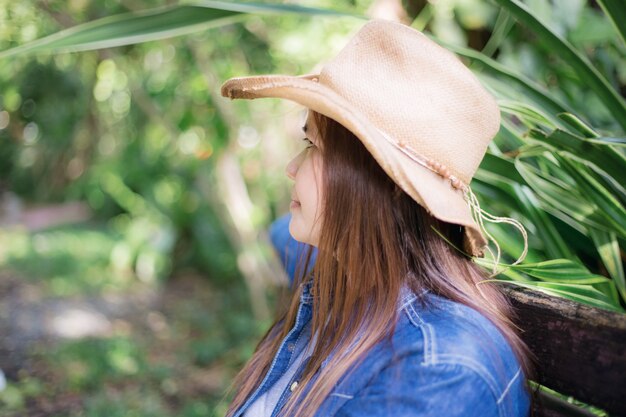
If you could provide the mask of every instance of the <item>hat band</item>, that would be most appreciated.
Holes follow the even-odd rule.
[[[421,155],[408,146],[403,142],[394,140],[390,136],[380,129],[376,128],[388,142],[409,157],[409,158],[446,179],[449,179],[453,188],[460,189],[465,192],[470,188],[460,179],[451,173],[448,167],[434,160]]]
[[[392,138],[385,132],[377,128],[376,129],[388,142],[406,155],[412,160],[448,180],[453,188],[463,190],[464,198],[468,205],[474,222],[480,227],[480,231],[486,235],[488,239],[493,241],[496,247],[497,255],[494,255],[488,245],[484,246],[495,260],[492,274],[488,277],[490,278],[499,274],[508,268],[521,262],[526,256],[528,249],[528,245],[527,232],[520,222],[512,218],[495,216],[489,213],[480,207],[478,200],[470,187],[457,177],[451,174],[449,168],[442,164],[432,159],[425,157],[406,145],[405,143],[397,141]],[[486,229],[483,220],[495,223],[505,223],[510,224],[517,228],[524,238],[524,248],[522,253],[518,259],[512,264],[500,270],[497,269],[501,253],[500,248],[496,240]]]

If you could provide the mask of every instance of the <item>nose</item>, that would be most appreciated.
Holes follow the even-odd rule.
[[[299,167],[303,159],[306,149],[305,149],[297,155],[287,164],[286,169],[286,174],[290,179],[295,180],[295,177],[297,173]]]

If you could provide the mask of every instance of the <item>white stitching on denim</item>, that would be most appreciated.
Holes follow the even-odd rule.
[[[430,347],[431,363],[435,364],[438,362],[437,345],[435,330],[435,329],[431,324],[427,323],[424,325],[429,329],[430,337]]]
[[[307,329],[308,325],[309,325],[310,321],[302,328],[298,337],[294,343],[294,350],[298,345],[298,343],[300,339],[303,335]],[[293,351],[290,351],[290,357],[287,368],[289,368],[291,365],[293,361],[295,356]],[[302,352],[303,354],[306,352]]]
[[[420,326],[424,323],[420,316],[419,316],[413,307],[411,303],[404,308],[410,321],[417,327],[422,327]],[[414,315],[409,311],[407,307],[410,307],[414,314]],[[417,320],[418,322],[414,321]]]
[[[423,320],[419,315],[415,309],[414,305],[412,304],[408,306],[412,311],[418,318],[420,322],[420,330],[422,331],[424,338],[424,363],[428,365],[434,363],[431,339],[430,335],[432,327]]]
[[[437,363],[437,355],[435,350],[436,346],[436,336],[433,328],[430,324],[423,321],[415,309],[413,304],[409,304],[405,310],[409,316],[409,320],[417,327],[421,329],[424,339],[424,363],[428,365]],[[419,320],[419,325],[413,320],[413,316]],[[411,314],[408,310],[409,307],[413,314]]]
[[[348,399],[353,399],[354,397],[354,396],[338,393],[331,393],[330,396],[335,396],[341,398]]]
[[[498,385],[489,372],[483,365],[469,357],[460,355],[446,354],[437,354],[434,349],[436,348],[436,339],[431,325],[423,320],[418,313],[411,302],[403,308],[409,320],[412,324],[420,329],[424,337],[424,365],[447,364],[459,366],[464,366],[477,374],[487,385],[492,392],[494,398],[498,398]],[[501,417],[505,415],[504,407],[500,404],[510,386],[519,374],[519,369],[518,371],[497,401],[498,412]],[[454,361],[449,360],[454,359]]]
[[[440,363],[445,363],[461,365],[465,366],[480,375],[488,384],[493,391],[495,397],[498,392],[498,386],[496,382],[491,375],[485,366],[473,359],[467,356],[452,354],[440,354],[439,357]],[[456,361],[451,363],[450,359],[454,359]]]
[[[491,391],[495,399],[497,395],[497,390],[495,386],[490,374],[486,374],[481,371],[480,368],[484,369],[484,367],[480,366],[476,368],[470,365],[470,363],[461,363],[454,361],[440,360],[439,364],[446,364],[456,366],[464,367],[476,373],[479,378],[483,380]],[[451,358],[459,359],[460,358],[469,359],[458,355],[439,355],[441,360],[441,356],[445,356]],[[497,401],[498,414],[503,417],[503,408]],[[472,359],[470,362],[476,363]]]
[[[414,294],[412,294],[406,299],[402,301],[404,301],[399,310],[401,310],[403,309],[410,304],[414,302],[417,298],[418,297]]]
[[[520,374],[521,370],[521,366],[516,373],[512,378],[501,395],[497,402],[498,404],[501,403],[508,391],[510,389],[514,382]]]

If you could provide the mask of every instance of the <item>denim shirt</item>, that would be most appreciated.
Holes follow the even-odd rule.
[[[367,353],[363,361],[340,379],[316,413],[320,417],[377,416],[462,417],[528,417],[531,402],[524,388],[525,382],[523,373],[510,346],[498,329],[486,318],[474,309],[427,291],[423,293],[435,306],[428,309],[422,308],[417,295],[404,287],[398,305],[399,319],[390,341],[382,341]],[[311,337],[307,324],[312,316],[312,298],[309,284],[302,284],[299,289],[300,301],[294,326],[283,340],[263,381],[234,416],[240,417],[255,399],[271,388],[287,369],[293,354],[293,349],[298,339]],[[289,214],[277,220],[270,228],[270,237],[292,281],[295,268],[295,261],[306,245],[296,242],[288,233]],[[294,390],[310,388],[297,386],[307,361],[305,359],[286,386],[272,415],[276,416]],[[322,362],[322,371],[330,358]]]

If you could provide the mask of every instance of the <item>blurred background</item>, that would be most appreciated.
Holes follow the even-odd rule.
[[[525,262],[498,277],[503,283],[530,287],[612,311],[624,312],[626,293],[624,277],[625,211],[626,49],[618,2],[574,0],[404,0],[324,0],[277,3],[163,3],[150,0],[104,1],[0,0],[0,407],[1,416],[221,416],[226,409],[225,389],[250,355],[288,294],[287,280],[266,234],[271,222],[287,212],[291,185],[284,173],[285,165],[304,145],[300,138],[304,108],[281,100],[231,101],[220,97],[219,87],[228,77],[267,73],[306,74],[337,53],[369,17],[399,20],[427,33],[460,55],[497,97],[503,113],[502,127],[471,186],[488,212],[518,218],[529,231],[530,250]],[[523,240],[513,227],[488,224],[509,263],[520,255]]]

